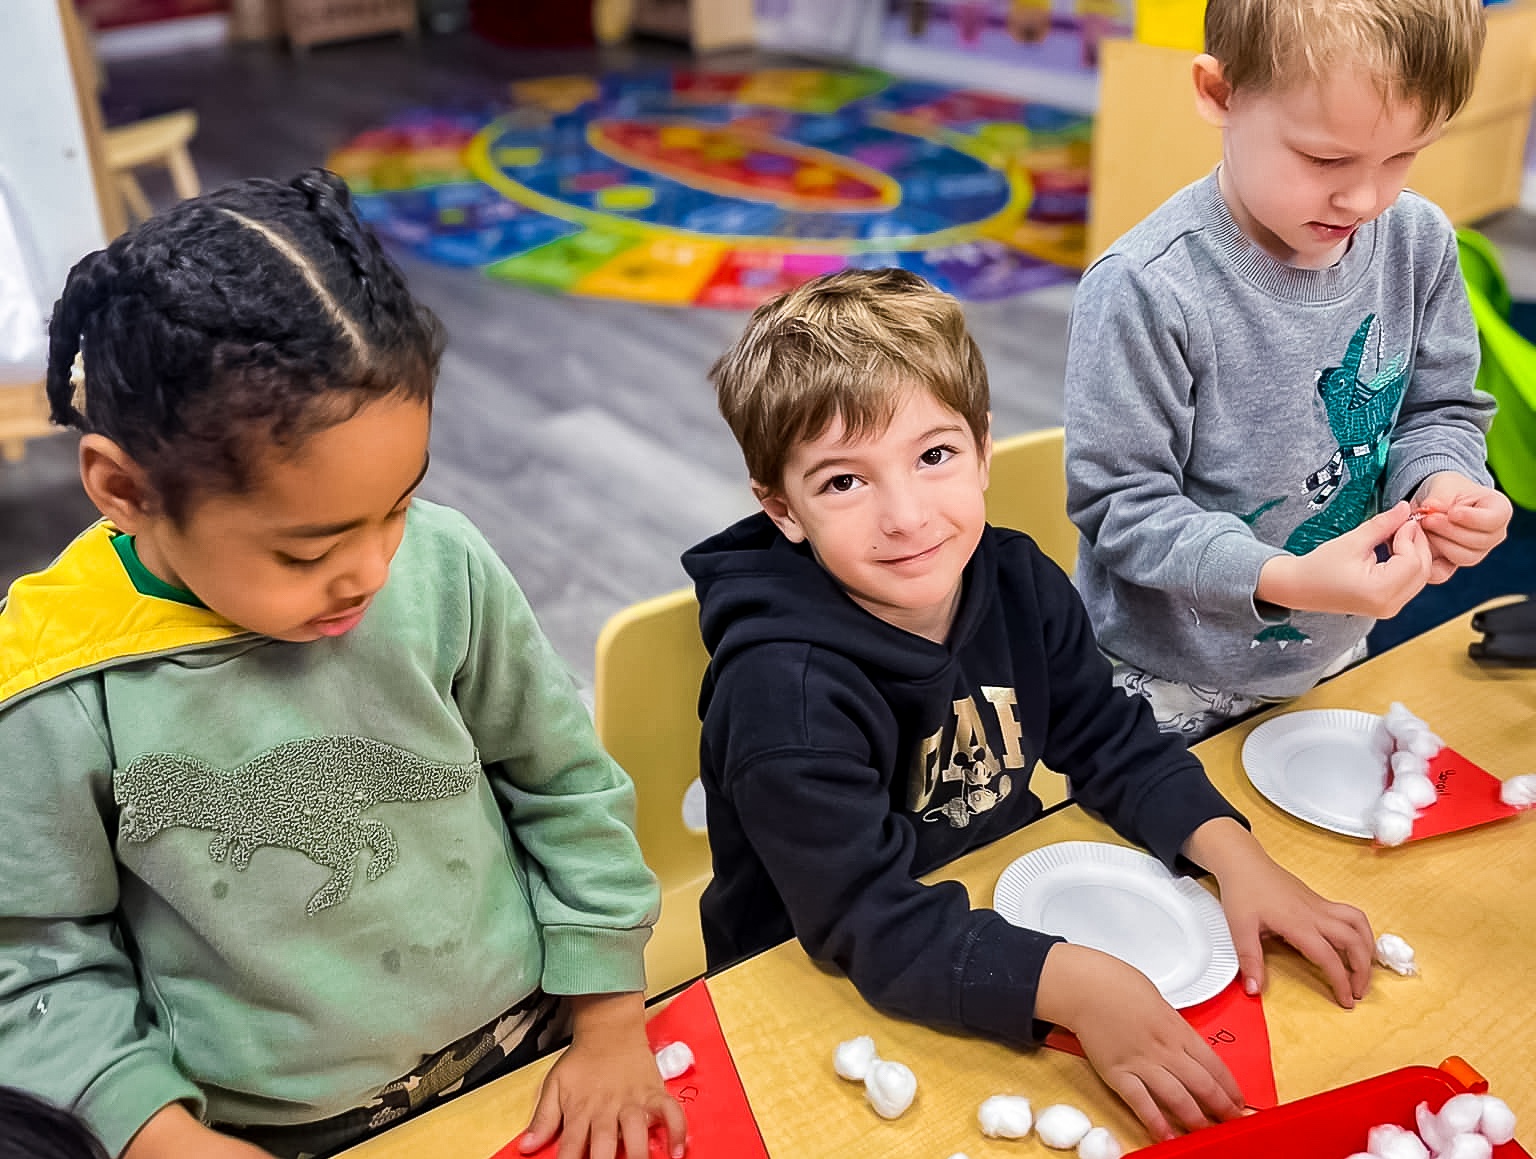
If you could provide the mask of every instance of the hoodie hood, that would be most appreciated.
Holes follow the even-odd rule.
[[[701,636],[711,656],[711,679],[743,652],[762,643],[803,643],[840,653],[882,681],[929,681],[943,670],[976,630],[990,593],[981,590],[991,570],[984,565],[985,554],[993,549],[986,535],[964,571],[962,597],[947,642],[939,644],[890,624],[858,605],[814,556],[808,544],[792,544],[761,511],[698,544],[682,556],[683,567],[695,583],[700,607]]]
[[[140,594],[122,564],[111,541],[119,532],[103,520],[84,531],[46,570],[17,579],[0,607],[0,712],[22,698],[63,680],[118,663],[217,643],[249,633],[211,610]]]

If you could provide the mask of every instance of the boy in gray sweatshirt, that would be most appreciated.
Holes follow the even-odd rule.
[[[1410,163],[1468,98],[1485,34],[1480,0],[1382,0],[1342,5],[1303,0],[1209,0],[1205,53],[1193,61],[1197,108],[1223,131],[1223,161],[1214,173],[1177,193],[1100,257],[1083,276],[1071,318],[1066,389],[1068,511],[1084,537],[1076,579],[1121,688],[1150,699],[1161,728],[1195,739],[1265,702],[1294,697],[1359,657],[1374,619],[1394,615],[1418,590],[1478,561],[1503,538],[1512,507],[1489,483],[1484,439],[1494,402],[1473,387],[1479,354],[1450,223],[1440,209],[1404,188]]]

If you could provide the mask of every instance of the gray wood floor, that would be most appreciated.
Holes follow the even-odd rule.
[[[443,319],[451,333],[438,396],[426,497],[457,506],[477,522],[517,575],[550,638],[581,682],[590,683],[595,639],[606,617],[631,602],[681,586],[680,551],[753,508],[735,444],[717,414],[704,372],[745,321],[742,313],[649,307],[546,295],[490,281],[470,272],[405,261],[413,288]],[[406,107],[499,95],[508,81],[525,76],[688,63],[679,51],[658,44],[606,52],[514,53],[458,34],[409,45],[393,39],[319,48],[300,60],[260,47],[204,51],[167,59],[114,62],[109,70],[111,104],[148,113],[183,104],[196,108],[202,125],[193,152],[206,188],[248,174],[286,177],[322,159],[351,135]],[[1069,287],[1059,287],[1003,302],[969,305],[966,312],[991,372],[997,435],[1059,423]],[[35,442],[23,464],[0,464],[0,585],[45,564],[94,513],[79,490],[72,438]],[[1516,296],[1536,297],[1536,218],[1515,211],[1486,225],[1503,247]],[[755,63],[752,58],[726,55],[709,62],[723,68]],[[150,197],[164,201],[169,189],[148,182]]]

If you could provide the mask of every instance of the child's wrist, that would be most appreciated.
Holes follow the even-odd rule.
[[[1287,552],[1272,557],[1261,566],[1254,594],[1255,602],[1287,609],[1297,609],[1300,605],[1299,597],[1302,589],[1302,567],[1300,558]]]
[[[644,997],[640,992],[620,992],[618,993],[571,996],[568,1000],[571,1006],[573,1037],[580,1035],[601,1035],[624,1034],[638,1031],[643,1035],[644,1019]]]

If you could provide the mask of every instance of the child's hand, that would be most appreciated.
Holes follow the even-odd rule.
[[[1414,519],[1408,503],[1403,502],[1302,556],[1287,554],[1270,559],[1261,570],[1255,595],[1258,600],[1295,610],[1363,615],[1378,619],[1391,618],[1430,581],[1434,559],[1426,533]],[[1377,561],[1377,547],[1385,545],[1391,554],[1383,561]]]
[[[1374,936],[1365,914],[1353,906],[1324,899],[1269,857],[1252,834],[1232,818],[1219,818],[1202,825],[1186,842],[1183,853],[1215,874],[1248,994],[1261,992],[1266,980],[1262,943],[1263,934],[1273,934],[1285,940],[1321,969],[1341,1006],[1351,1008],[1368,990],[1374,954]]]
[[[1228,1069],[1207,1043],[1166,1001],[1144,974],[1106,953],[1060,942],[1049,950],[1037,992],[1036,1015],[1071,1030],[1079,1038],[1087,1058],[1104,1081],[1122,1097],[1157,1140],[1171,1138],[1175,1132],[1171,1120],[1188,1131],[1240,1115],[1244,1105],[1241,1091]]]
[[[518,1145],[525,1155],[543,1147],[558,1134],[562,1137],[557,1159],[614,1159],[621,1139],[626,1159],[646,1159],[652,1124],[665,1123],[669,1155],[680,1158],[686,1151],[686,1123],[682,1110],[667,1092],[644,1032],[643,997],[637,993],[572,997],[574,1015],[573,1042],[547,1075],[532,1119]]]
[[[1433,559],[1430,583],[1443,583],[1460,567],[1471,566],[1481,561],[1491,549],[1505,539],[1513,505],[1503,493],[1475,482],[1455,472],[1446,471],[1429,476],[1416,490],[1413,507],[1431,548]]]
[[[123,1152],[122,1159],[271,1159],[267,1152],[253,1145],[218,1132],[202,1124],[180,1103],[163,1107],[139,1129]]]

